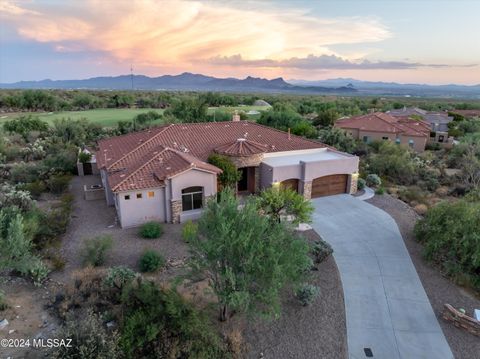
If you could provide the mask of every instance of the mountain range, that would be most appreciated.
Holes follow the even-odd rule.
[[[286,81],[282,78],[270,79],[258,78],[249,76],[243,79],[231,78],[220,78],[187,72],[177,75],[165,75],[157,77],[150,77],[142,75],[125,75],[110,77],[99,77],[77,80],[52,80],[48,79],[39,81],[22,81],[14,83],[0,83],[0,88],[11,89],[92,89],[115,90],[144,90],[218,91],[233,92],[254,92],[287,93],[322,94],[391,96],[455,98],[467,98],[480,99],[480,84],[471,86],[451,84],[443,85],[411,84],[403,84],[392,82],[381,82],[363,81],[350,78],[341,78],[313,81],[293,79]]]
[[[285,93],[355,93],[356,89],[344,86],[327,87],[304,85],[300,86],[291,84],[284,81],[282,77],[270,80],[262,78],[257,78],[249,76],[244,79],[228,78],[219,78],[198,74],[194,74],[186,72],[178,75],[165,75],[158,77],[150,77],[142,75],[124,75],[112,77],[97,77],[80,80],[52,80],[48,79],[39,81],[22,81],[14,83],[0,83],[0,88],[19,89],[97,89],[120,90],[164,90],[219,91],[240,92],[262,92]]]

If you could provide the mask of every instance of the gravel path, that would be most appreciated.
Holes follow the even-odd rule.
[[[475,308],[480,308],[480,299],[476,298],[470,293],[453,283],[448,279],[441,275],[439,271],[422,258],[422,245],[415,241],[413,233],[413,227],[419,216],[405,203],[388,195],[378,196],[366,201],[390,214],[396,221],[416,269],[445,336],[456,359],[471,359],[480,357],[480,339],[477,337],[456,328],[450,323],[441,318],[444,303],[448,303],[457,308],[464,308],[470,316]]]
[[[87,176],[83,177],[75,176],[71,183],[71,192],[75,198],[72,213],[72,218],[67,231],[62,240],[61,253],[66,262],[64,270],[52,273],[51,277],[55,280],[63,282],[68,281],[73,271],[82,267],[80,253],[83,239],[90,238],[103,234],[112,235],[114,244],[108,255],[105,266],[125,265],[137,270],[137,262],[144,249],[154,249],[158,251],[167,259],[181,259],[188,255],[187,247],[181,238],[181,224],[163,224],[164,232],[161,238],[152,240],[141,239],[138,235],[138,228],[121,229],[115,222],[115,208],[107,206],[105,200],[85,201],[83,195],[83,185],[99,184],[101,179],[97,176]]]
[[[319,270],[313,273],[310,283],[320,287],[320,294],[310,306],[304,307],[292,296],[291,292],[286,293],[283,303],[281,316],[278,320],[268,321],[258,320],[250,323],[244,334],[245,339],[249,347],[248,358],[260,358],[262,352],[265,359],[292,359],[333,358],[337,359],[346,358],[346,330],[343,292],[339,274],[336,264],[332,256],[319,265]],[[312,240],[320,237],[311,229],[303,234]]]

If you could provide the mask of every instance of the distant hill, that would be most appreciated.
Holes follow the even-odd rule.
[[[411,84],[404,84],[392,82],[379,82],[363,81],[350,78],[337,78],[333,79],[313,81],[301,80],[289,80],[289,83],[300,86],[344,87],[353,88],[358,90],[358,96],[363,94],[370,95],[399,96],[426,97],[433,97],[454,98],[459,97],[472,98],[476,98],[480,99],[480,84],[471,86],[451,84],[443,85]]]
[[[210,91],[249,92],[306,93],[345,94],[355,93],[357,90],[353,88],[344,86],[332,87],[325,87],[313,85],[295,85],[285,82],[282,78],[278,78],[270,80],[261,78],[257,78],[248,76],[244,79],[228,78],[218,78],[199,74],[185,73],[178,75],[166,75],[158,77],[150,77],[142,75],[133,75],[133,81],[134,89],[139,90],[187,90]],[[60,80],[22,81],[14,83],[6,83],[0,84],[0,88],[13,89],[93,89],[126,90],[132,89],[132,80],[130,75],[123,75],[114,77],[98,77],[80,80]]]

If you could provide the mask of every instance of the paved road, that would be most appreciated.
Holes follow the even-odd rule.
[[[350,359],[366,358],[365,348],[370,348],[374,358],[399,359],[433,359],[454,358],[440,327],[404,243],[395,221],[385,212],[365,202],[360,201],[349,195],[336,195],[312,200],[315,207],[312,226],[334,249],[334,257],[337,263],[342,280],[345,300],[348,348]]]

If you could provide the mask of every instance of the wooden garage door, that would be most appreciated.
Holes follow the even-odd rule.
[[[287,179],[289,180],[285,180],[280,183],[280,188],[285,189],[290,189],[298,193],[298,188],[299,180],[297,179]]]
[[[312,198],[320,197],[325,196],[337,194],[346,193],[347,184],[348,180],[348,175],[344,174],[338,175],[333,175],[321,177],[314,179],[312,183]]]

